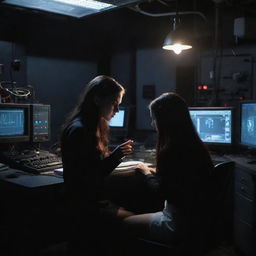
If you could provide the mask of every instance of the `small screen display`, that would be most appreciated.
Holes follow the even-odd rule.
[[[50,106],[48,105],[38,105],[34,104],[36,105],[32,105],[32,121],[33,141],[36,142],[41,142],[49,140],[50,130],[49,124],[50,122]]]
[[[110,127],[118,127],[123,128],[125,125],[125,110],[121,109],[123,110],[119,110],[119,113],[118,111],[112,119],[111,119],[109,123]]]
[[[196,129],[202,141],[207,143],[211,143],[232,144],[232,109],[218,109],[220,110],[212,109],[206,109],[194,110],[190,109],[189,112]]]

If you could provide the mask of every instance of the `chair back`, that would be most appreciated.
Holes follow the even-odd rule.
[[[234,201],[234,174],[235,162],[231,161],[227,161],[216,164],[212,174],[213,188],[212,193],[213,191],[213,228],[215,244],[219,245],[223,243],[232,243],[233,233],[233,219],[234,215],[233,211],[234,207],[233,203]]]

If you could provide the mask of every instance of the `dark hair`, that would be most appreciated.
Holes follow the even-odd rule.
[[[121,95],[125,93],[124,87],[111,77],[104,75],[97,76],[88,83],[81,94],[79,100],[77,104],[66,120],[62,128],[62,133],[73,120],[78,117],[80,118],[83,124],[87,124],[85,126],[86,131],[96,137],[96,147],[104,153],[107,151],[106,145],[107,146],[109,130],[108,122],[104,119],[101,119],[99,113],[99,107],[95,101],[95,97],[97,97],[99,101],[112,96],[114,101],[121,93]],[[97,135],[97,129],[100,132]]]
[[[164,93],[155,99],[150,103],[149,108],[153,117],[156,121],[158,133],[157,148],[157,163],[160,158],[161,153],[164,152],[169,153],[170,155],[174,152],[184,152],[184,150],[188,150],[192,149],[198,152],[206,149],[197,132],[194,126],[191,118],[189,112],[188,107],[184,99],[176,93],[172,92]]]

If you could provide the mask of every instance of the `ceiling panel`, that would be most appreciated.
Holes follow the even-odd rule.
[[[2,0],[2,4],[16,8],[27,8],[32,10],[36,10],[55,13],[58,14],[70,16],[77,18],[81,18],[90,15],[100,13],[105,11],[114,9],[122,7],[125,7],[139,3],[144,1],[132,0],[113,0],[97,1],[95,8],[92,7],[92,0],[73,0],[72,5],[70,0],[63,0],[63,2],[60,0]],[[87,3],[91,5],[90,7],[84,7],[83,5]],[[101,9],[96,8],[100,6],[101,4]]]

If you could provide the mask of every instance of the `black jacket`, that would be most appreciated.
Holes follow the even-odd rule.
[[[100,151],[96,149],[95,142],[95,135],[86,132],[85,127],[79,118],[76,118],[63,132],[61,142],[61,147],[63,166],[64,183],[66,188],[66,193],[68,198],[72,203],[81,208],[85,208],[86,211],[97,211],[98,201],[103,200],[104,196],[103,192],[104,188],[104,180],[115,168],[120,163],[120,159],[116,159],[115,155],[111,153],[108,157],[104,157]]]

